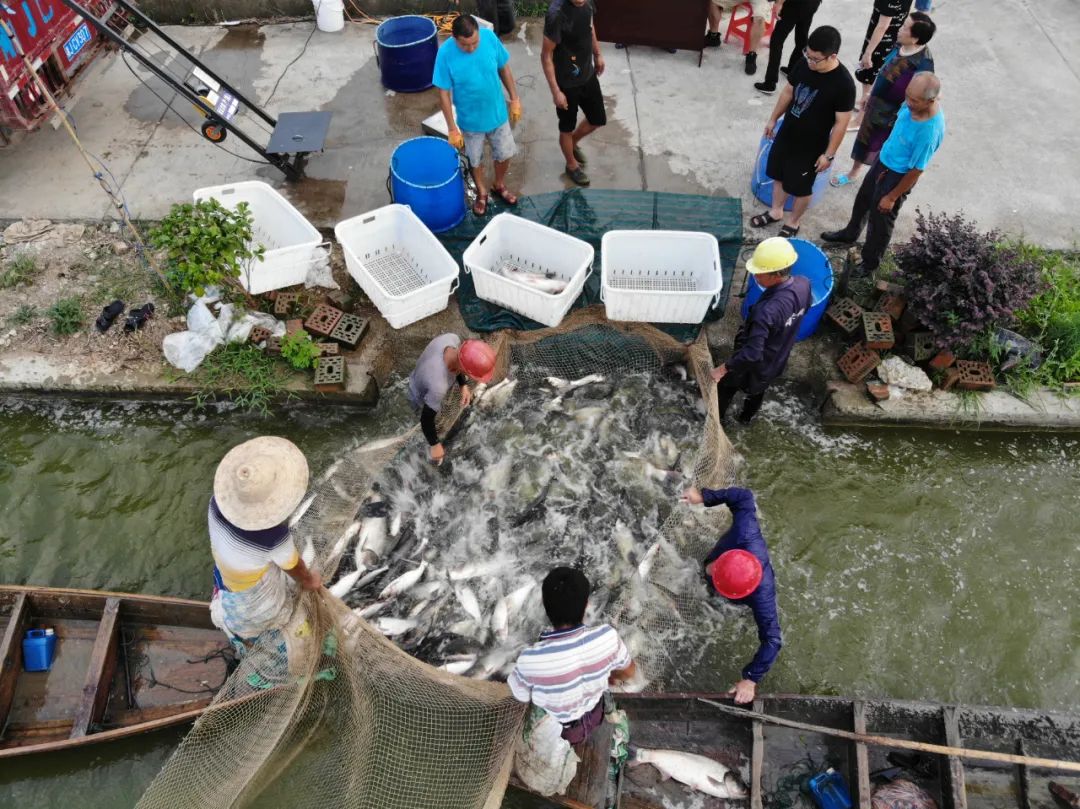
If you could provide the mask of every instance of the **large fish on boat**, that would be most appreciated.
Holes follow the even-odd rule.
[[[637,748],[629,765],[650,764],[658,770],[663,778],[676,780],[696,790],[718,798],[727,799],[741,799],[746,797],[748,793],[745,787],[731,770],[713,759],[701,755],[671,750]]]

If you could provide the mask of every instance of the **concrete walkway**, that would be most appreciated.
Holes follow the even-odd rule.
[[[985,227],[995,227],[1049,246],[1066,247],[1079,242],[1080,179],[1076,157],[1080,152],[1080,21],[1074,0],[1018,0],[1009,3],[939,0],[939,35],[932,46],[945,87],[943,97],[950,130],[945,144],[900,221],[899,236],[912,232],[915,205],[951,211],[963,209]],[[274,112],[317,109],[334,111],[327,152],[312,159],[307,181],[286,190],[313,222],[323,227],[386,203],[385,181],[390,153],[400,141],[420,133],[420,122],[437,108],[436,94],[392,95],[382,89],[373,52],[374,27],[350,26],[341,34],[314,33],[304,51],[311,25],[295,24],[260,28],[173,28],[170,32]],[[586,143],[593,186],[741,196],[748,214],[759,207],[747,190],[762,128],[774,100],[756,93],[744,73],[737,43],[708,52],[700,69],[696,54],[604,45],[608,68],[603,80],[611,124]],[[242,143],[230,138],[222,151],[205,141],[182,120],[198,128],[199,119],[188,104],[151,79],[150,86],[176,107],[171,113],[115,54],[102,57],[83,81],[71,109],[84,145],[108,165],[136,218],[154,219],[199,187],[253,178],[283,184],[279,171],[256,163]],[[110,214],[109,205],[64,131],[46,127],[5,149],[0,166],[0,218],[97,219]],[[540,21],[526,20],[507,41],[526,113],[516,132],[521,148],[510,181],[528,194],[567,187],[555,139],[555,116],[539,63]],[[866,0],[826,0],[815,22],[839,26],[846,39],[841,55],[849,66],[857,59],[870,5]],[[804,235],[815,238],[820,230],[843,223],[855,189],[830,189],[823,204],[804,220]],[[850,136],[836,163],[846,169]]]

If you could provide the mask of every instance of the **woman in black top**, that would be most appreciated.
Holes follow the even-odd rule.
[[[886,58],[895,46],[897,35],[911,8],[913,0],[874,0],[872,13],[861,53],[859,67],[854,74],[855,79],[863,85],[861,97],[857,109],[860,116],[851,122],[850,128],[857,129],[861,121],[861,112],[865,105],[878,73]]]

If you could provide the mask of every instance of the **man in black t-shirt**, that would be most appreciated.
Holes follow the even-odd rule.
[[[553,97],[558,119],[560,147],[564,156],[567,174],[576,185],[587,186],[591,182],[582,167],[586,160],[578,145],[582,139],[606,123],[604,100],[598,79],[605,67],[593,25],[594,8],[592,0],[551,0],[545,21],[541,63]],[[579,124],[576,117],[580,107],[586,119]]]
[[[855,85],[851,75],[838,59],[841,37],[835,28],[823,25],[810,34],[803,57],[788,74],[788,83],[784,88],[765,128],[765,137],[774,138],[766,167],[766,175],[773,180],[771,209],[750,218],[751,227],[762,228],[783,220],[788,196],[794,198],[790,215],[778,234],[790,238],[798,234],[801,219],[809,206],[815,180],[818,174],[829,170],[845,134],[855,102]]]

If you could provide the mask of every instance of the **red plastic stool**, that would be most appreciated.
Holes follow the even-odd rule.
[[[728,27],[723,41],[727,43],[733,34],[743,41],[743,55],[749,53],[752,48],[751,35],[753,16],[751,3],[745,2],[734,7],[730,14]],[[777,14],[774,3],[770,21],[766,22],[764,37],[769,37],[775,25]]]

